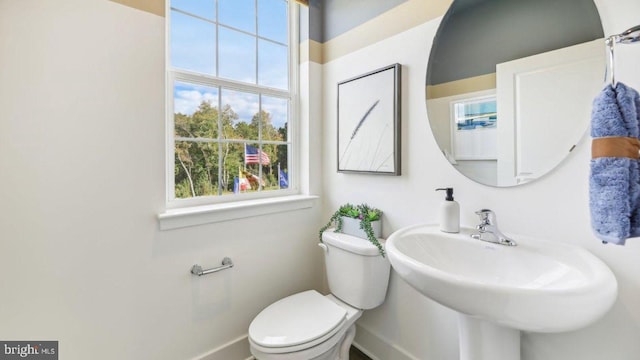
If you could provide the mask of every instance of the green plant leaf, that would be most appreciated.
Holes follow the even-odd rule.
[[[382,212],[381,210],[371,207],[366,204],[361,204],[357,206],[348,203],[343,205],[333,214],[329,220],[319,231],[319,238],[322,243],[322,233],[332,226],[335,226],[335,232],[342,232],[342,217],[347,217],[356,219],[360,219],[360,227],[365,233],[368,239],[373,245],[377,247],[382,257],[385,257],[385,252],[383,247],[375,236],[371,224],[372,221],[377,221],[381,220]]]

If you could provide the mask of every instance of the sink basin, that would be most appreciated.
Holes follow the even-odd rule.
[[[574,330],[592,323],[609,310],[617,295],[617,282],[609,267],[585,249],[570,245],[520,237],[515,237],[518,246],[505,246],[477,240],[470,237],[475,230],[464,228],[457,234],[443,233],[434,225],[419,225],[402,229],[392,234],[386,242],[386,250],[394,270],[409,284],[424,295],[463,314],[515,329],[539,332],[557,332]]]

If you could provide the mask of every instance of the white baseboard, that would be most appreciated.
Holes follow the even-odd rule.
[[[353,345],[373,360],[385,360],[389,359],[398,360],[420,360],[410,354],[405,350],[393,344],[387,339],[357,324],[356,325],[356,336]]]
[[[244,335],[206,353],[193,358],[192,360],[252,360],[254,359],[250,352],[249,348],[248,335]]]
[[[386,360],[390,359],[397,360],[420,360],[410,354],[405,350],[393,344],[387,339],[380,335],[361,326],[356,323],[356,336],[353,345],[373,360]],[[251,354],[249,348],[248,336],[244,335],[206,353],[193,358],[192,360],[255,360]]]

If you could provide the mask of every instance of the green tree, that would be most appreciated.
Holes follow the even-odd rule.
[[[271,114],[265,111],[255,114],[250,122],[238,121],[239,115],[227,104],[220,110],[209,102],[202,102],[193,114],[189,115],[178,113],[174,115],[175,155],[174,175],[175,179],[175,197],[184,198],[208,195],[216,195],[221,191],[233,191],[233,178],[244,168],[244,144],[235,142],[217,142],[216,139],[235,140],[246,140],[250,143],[257,141],[262,134],[262,140],[273,141],[284,141],[287,137],[286,127],[276,129],[272,124]],[[270,157],[271,165],[263,165],[262,175],[267,187],[278,186],[276,167],[278,163],[286,165],[286,147],[273,144],[262,144],[262,150]],[[260,171],[259,165],[250,165],[248,170],[257,175]],[[179,140],[179,138],[193,139],[198,141]]]
[[[288,146],[284,145],[277,146],[277,161],[280,165],[282,170],[288,170]],[[285,123],[284,126],[277,129],[280,136],[283,141],[286,141],[288,137],[288,123]]]
[[[217,177],[218,169],[217,158],[218,148],[217,144],[198,142],[176,141],[175,149],[176,157],[176,171],[175,169],[176,197],[184,197],[208,195],[217,193]],[[174,133],[175,137],[217,139],[218,130],[217,126],[218,108],[211,106],[210,102],[203,101],[195,112],[190,116],[183,114],[174,114]],[[188,187],[190,194],[184,192]]]
[[[238,172],[239,166],[235,152],[237,154],[236,146],[227,142],[221,144],[222,151],[221,155],[222,159],[222,175],[220,181],[220,188],[222,189],[229,190],[233,183],[233,178]],[[239,118],[238,114],[234,112],[229,104],[223,106],[220,120],[222,130],[221,139],[243,139],[239,135],[234,125]]]

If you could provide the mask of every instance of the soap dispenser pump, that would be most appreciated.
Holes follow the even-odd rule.
[[[443,190],[446,191],[445,201],[442,202],[439,215],[440,230],[444,232],[451,233],[458,233],[460,230],[460,211],[459,204],[454,200],[453,193],[453,188],[439,188],[435,191],[439,191]]]

